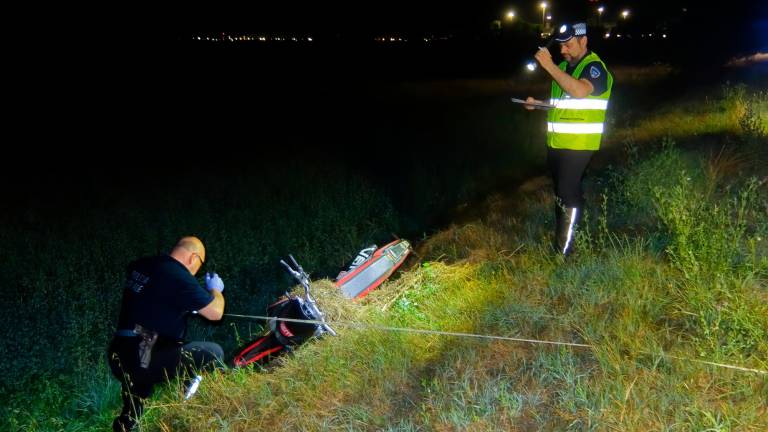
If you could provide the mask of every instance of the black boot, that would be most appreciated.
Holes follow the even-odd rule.
[[[136,423],[135,419],[127,415],[119,415],[113,422],[112,429],[113,427],[113,432],[131,432],[137,430]]]
[[[582,212],[581,208],[575,207],[560,207],[558,206],[556,210],[556,230],[555,235],[557,252],[567,257],[573,252],[577,228]]]
[[[131,393],[130,390],[124,388],[121,394],[123,402],[123,408],[121,414],[113,422],[113,432],[129,432],[138,430],[137,424],[139,419],[143,413],[143,399]]]

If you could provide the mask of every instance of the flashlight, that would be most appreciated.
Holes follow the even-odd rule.
[[[194,379],[191,382],[185,393],[184,400],[185,401],[189,400],[196,392],[203,378],[201,375],[196,375]]]
[[[534,71],[538,68],[538,64],[536,60],[535,59],[530,61],[525,65],[525,67],[529,72],[533,72]],[[546,48],[546,49],[550,49],[552,45],[553,45],[555,41],[555,37],[552,37],[547,43],[544,47],[539,47],[539,50]]]

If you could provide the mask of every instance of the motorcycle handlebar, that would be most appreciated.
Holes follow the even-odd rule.
[[[289,257],[296,269],[299,273],[304,274],[304,272],[302,268],[295,259],[292,254],[289,254]]]
[[[337,336],[337,333],[328,325],[327,324],[323,324],[323,326],[328,333],[333,336]]]
[[[320,321],[324,321],[324,314],[318,309],[315,301],[310,294],[310,288],[309,277],[291,254],[288,255],[294,265],[295,269],[283,260],[281,258],[280,262],[293,277],[304,287],[305,293],[305,298],[312,308]],[[335,331],[327,324],[321,324],[325,331],[333,336],[337,335]]]

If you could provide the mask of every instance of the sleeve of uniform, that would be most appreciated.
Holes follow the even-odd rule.
[[[214,297],[213,295],[200,286],[194,278],[191,278],[180,287],[178,300],[182,309],[188,311],[197,311],[205,307],[213,301]]]
[[[607,91],[607,72],[600,62],[593,62],[586,65],[581,75],[581,79],[586,79],[592,83],[594,89],[590,96],[597,96]]]

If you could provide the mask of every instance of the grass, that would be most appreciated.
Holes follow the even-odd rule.
[[[754,152],[749,143],[711,157],[704,153],[680,149],[668,138],[659,151],[648,151],[630,164],[606,173],[593,190],[591,202],[603,202],[589,209],[590,223],[579,239],[578,257],[564,262],[546,249],[551,197],[538,189],[516,197],[511,205],[492,198],[482,219],[441,231],[419,246],[420,265],[371,294],[366,302],[354,305],[355,320],[370,324],[579,342],[592,344],[591,350],[430,335],[393,333],[340,328],[340,335],[305,346],[276,370],[235,379],[225,373],[206,389],[194,410],[159,407],[148,424],[165,431],[182,427],[205,431],[210,418],[228,418],[226,430],[572,430],[764,430],[768,425],[764,401],[768,391],[767,375],[706,365],[698,359],[768,371],[766,280],[768,275],[766,193],[758,177],[743,179],[745,169],[764,176],[764,170],[744,163],[743,152]],[[331,294],[318,297],[330,306],[336,301]],[[178,395],[166,393],[164,404],[178,399]],[[252,414],[234,418],[233,412]]]
[[[544,249],[542,220],[531,216],[546,214],[553,203],[538,191],[516,197],[521,214],[490,214],[474,223],[450,228],[430,238],[420,247],[421,264],[334,317],[370,324],[589,343],[590,349],[340,328],[338,338],[326,338],[304,347],[271,373],[239,371],[217,376],[192,408],[174,405],[179,395],[166,392],[149,419],[150,429],[231,430],[630,430],[764,430],[768,425],[764,401],[768,391],[768,375],[706,365],[698,359],[768,371],[768,310],[765,305],[768,268],[766,245],[765,191],[756,189],[754,180],[709,178],[705,167],[718,162],[710,159],[685,177],[675,176],[699,157],[667,143],[664,150],[621,171],[629,180],[592,191],[607,196],[606,203],[591,210],[592,222],[579,240],[580,253],[566,262]],[[658,192],[649,196],[636,193],[639,180]],[[640,223],[635,216],[649,200],[651,215]],[[337,303],[332,291],[318,297],[329,306]],[[684,213],[681,209],[705,205],[706,211]],[[209,426],[216,418],[227,418],[226,426]],[[670,219],[669,208],[686,217]],[[622,228],[643,234],[621,233]]]
[[[759,138],[768,128],[768,92],[764,89],[757,90],[751,89],[742,84],[725,83],[720,90],[720,95],[713,96],[709,93],[698,95],[680,103],[667,104],[644,115],[640,115],[628,126],[621,125],[617,130],[609,135],[609,139],[616,142],[623,142],[630,139],[645,142],[658,141],[665,137],[676,139],[694,139],[703,135],[726,134],[743,135],[751,139]]]
[[[535,430],[768,430],[768,375],[702,364],[702,360],[768,371],[768,195],[764,159],[765,153],[764,103],[745,90],[712,103],[710,109],[753,105],[757,109],[711,114],[712,129],[723,133],[724,151],[678,146],[665,130],[701,117],[682,108],[659,114],[651,134],[628,141],[628,163],[599,172],[590,183],[586,225],[577,239],[578,255],[565,261],[550,252],[553,201],[546,187],[522,190],[512,197],[493,195],[483,205],[482,218],[443,229],[421,243],[409,268],[358,303],[344,300],[328,280],[315,281],[316,297],[332,322],[355,322],[373,327],[367,330],[337,325],[338,336],[309,342],[269,371],[251,368],[207,374],[196,397],[182,404],[180,383],[163,387],[149,402],[141,430],[177,431],[326,430],[456,431]],[[298,257],[307,270],[329,267],[341,256],[318,259],[322,240],[342,238],[349,248],[381,223],[365,215],[380,214],[374,201],[363,201],[350,218],[365,221],[351,233],[333,227],[340,216],[322,205],[350,185],[336,185],[327,196],[308,197],[300,207],[278,207],[254,222],[246,210],[261,197],[232,206],[235,210],[216,217],[211,241],[222,253],[218,263],[242,263],[228,269],[242,297],[234,297],[229,310],[260,310],[250,297],[255,290],[253,275],[267,264],[249,250],[272,231],[285,239],[272,253],[301,246]],[[8,405],[8,430],[100,430],[117,411],[117,388],[97,354],[107,329],[65,320],[62,329],[78,343],[62,347],[66,359],[79,358],[92,373],[74,378],[50,373],[24,379],[25,396]],[[114,265],[111,274],[78,267],[77,277],[64,278],[69,272],[52,265],[30,275],[11,275],[39,288],[38,297],[25,300],[35,312],[56,311],[45,298],[70,295],[63,288],[80,282],[105,297],[103,285],[116,283],[121,266]],[[379,330],[391,326],[583,343],[593,348],[572,347]],[[306,213],[320,214],[318,225],[291,232],[287,226],[265,224],[277,214]],[[99,263],[121,262],[97,230],[81,247]],[[113,306],[85,296],[76,309],[58,311],[60,319],[83,309],[94,316],[113,314]],[[151,226],[170,242],[173,223],[152,225],[147,215],[135,214],[125,225]],[[128,238],[151,236],[126,228],[113,234],[129,256],[135,255]],[[241,338],[260,330],[259,323],[233,322]],[[18,250],[35,250],[37,236],[16,240]],[[237,239],[226,227],[240,227],[249,234]],[[49,253],[66,257],[64,245],[54,246]],[[21,253],[12,267],[29,268]],[[77,260],[64,260],[66,270],[77,267]],[[235,333],[225,326],[211,336]]]
[[[631,250],[603,251],[602,268],[612,270],[600,278],[577,277],[593,273],[596,263],[584,256],[565,266],[537,250],[475,262],[466,258],[446,257],[444,262],[429,262],[380,290],[355,313],[367,323],[563,340],[583,340],[595,345],[595,350],[562,349],[504,342],[340,329],[340,335],[304,347],[272,373],[221,375],[202,391],[194,408],[178,407],[178,393],[166,392],[153,413],[153,422],[160,430],[208,430],[209,420],[220,416],[229,422],[221,430],[260,430],[268,427],[283,430],[377,430],[396,425],[414,430],[510,430],[517,429],[575,430],[615,428],[621,430],[685,430],[738,425],[756,430],[766,427],[761,400],[767,390],[765,377],[720,369],[661,356],[662,350],[680,357],[699,358],[696,341],[680,341],[686,330],[675,330],[674,310],[681,300],[658,301],[669,289],[670,280],[680,282],[682,276],[663,262],[650,261]],[[755,340],[757,351],[746,357],[724,358],[763,368],[767,349],[764,338]],[[745,318],[755,326],[766,325],[761,309],[752,309]],[[491,229],[474,239],[497,240]],[[399,292],[401,282],[412,287],[405,293]],[[531,259],[540,267],[528,270]],[[542,280],[541,267],[549,268]]]
[[[278,293],[284,277],[274,263],[292,251],[308,269],[330,272],[338,269],[362,244],[390,239],[397,228],[394,211],[385,196],[357,177],[330,177],[320,170],[302,174],[314,187],[283,179],[280,189],[271,188],[266,174],[240,185],[209,183],[210,191],[190,190],[172,184],[154,189],[156,197],[140,198],[125,193],[115,202],[111,193],[94,199],[82,208],[32,207],[22,214],[8,213],[3,215],[2,244],[12,252],[3,256],[2,284],[16,289],[3,291],[0,310],[9,324],[1,327],[0,342],[3,404],[1,424],[15,430],[86,430],[109,423],[120,395],[106,367],[105,351],[117,318],[124,267],[136,256],[165,253],[178,236],[199,232],[208,247],[209,266],[224,275],[228,287],[227,298],[230,311],[262,310]],[[192,322],[189,338],[214,339],[231,349],[236,343],[232,325],[207,326]],[[235,330],[248,337],[250,322]]]

